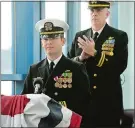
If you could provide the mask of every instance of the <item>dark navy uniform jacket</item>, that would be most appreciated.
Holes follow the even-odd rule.
[[[22,94],[27,94],[34,93],[34,89],[33,82],[34,78],[40,77],[43,78],[44,82],[43,89],[45,94],[57,101],[71,110],[81,115],[84,118],[82,118],[85,122],[90,119],[89,114],[89,108],[88,110],[91,100],[90,90],[89,79],[86,70],[85,66],[83,64],[79,63],[67,58],[63,55],[59,62],[58,62],[51,75],[49,77],[48,74],[49,70],[48,66],[48,62],[47,59],[45,59],[38,63],[31,66],[30,67],[29,72],[25,80],[24,87]]]
[[[110,120],[114,120],[114,122],[119,119],[123,111],[123,100],[122,93],[121,80],[120,76],[126,68],[127,66],[128,53],[128,49],[127,45],[128,43],[128,38],[126,32],[113,28],[107,24],[106,24],[103,30],[100,34],[98,38],[95,42],[95,48],[97,51],[97,55],[96,53],[95,57],[91,57],[84,61],[82,62],[85,64],[88,74],[90,80],[90,84],[92,96],[93,109],[95,110],[95,115],[99,124],[101,123],[99,122],[105,122],[105,124],[109,123]],[[83,37],[81,36],[86,35],[88,38],[92,37],[92,30],[91,28],[86,30],[78,32],[75,37],[72,43],[72,45],[70,51],[68,52],[68,56],[69,58],[73,58],[74,60],[79,61],[79,57],[77,57],[81,54],[82,50],[82,49],[78,47],[78,40],[77,42],[78,37]]]

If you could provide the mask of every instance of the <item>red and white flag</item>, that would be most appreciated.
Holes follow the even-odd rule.
[[[51,98],[44,94],[29,94],[25,95],[20,95],[6,96],[2,95],[1,98],[1,123],[2,123],[1,127],[40,127],[49,128],[58,127],[75,128],[80,127],[80,122],[81,124],[82,117],[76,113],[61,105]]]

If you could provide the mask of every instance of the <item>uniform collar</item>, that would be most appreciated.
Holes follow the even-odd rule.
[[[55,64],[54,67],[55,67],[60,60],[62,56],[62,53],[57,59],[53,60],[54,64]],[[47,57],[47,59],[50,66],[51,61],[51,59],[50,61]]]
[[[95,32],[99,32],[98,33],[98,37],[100,35],[106,24],[104,24],[104,25],[100,30],[96,31],[94,31],[92,28],[93,34],[94,36]]]

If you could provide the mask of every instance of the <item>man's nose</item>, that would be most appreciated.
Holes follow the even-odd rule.
[[[97,15],[98,11],[95,9],[92,10],[92,15]]]
[[[47,40],[48,41],[46,42],[51,44],[52,43],[52,39],[51,38]]]
[[[95,16],[97,15],[97,11],[95,10],[94,10],[92,15]]]

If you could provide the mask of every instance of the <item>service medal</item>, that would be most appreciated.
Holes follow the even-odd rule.
[[[64,83],[63,88],[67,88],[67,84],[65,84]]]
[[[68,83],[72,84],[70,83],[72,83],[72,78],[68,78]]]
[[[67,78],[63,78],[62,82],[63,80],[63,83],[65,83],[67,82]]]
[[[68,88],[72,88],[72,84],[68,84]]]
[[[68,72],[68,77],[72,77],[72,72],[70,72],[69,74]]]
[[[64,78],[59,78],[58,81],[60,83],[62,83],[63,79]]]
[[[59,88],[62,88],[62,84],[59,84]]]
[[[57,88],[59,87],[59,83],[57,81],[55,84],[56,89]]]

